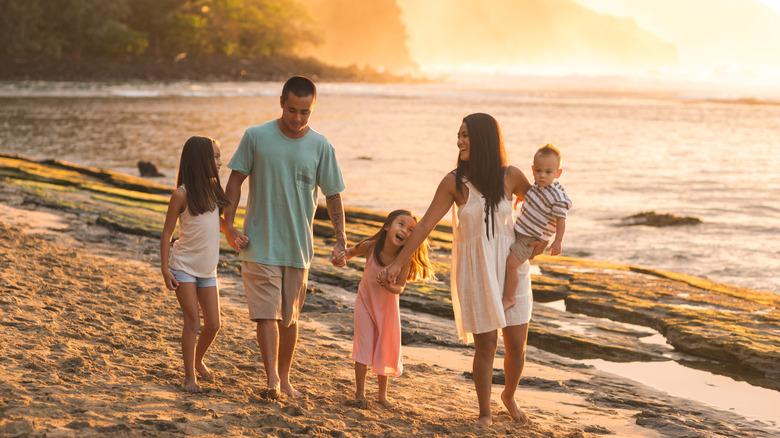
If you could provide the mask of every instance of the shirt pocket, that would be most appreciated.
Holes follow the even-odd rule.
[[[296,184],[299,189],[308,191],[314,189],[316,182],[316,174],[315,169],[310,167],[304,166],[298,166],[296,170],[295,177]]]

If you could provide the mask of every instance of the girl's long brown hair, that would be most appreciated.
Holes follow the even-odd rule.
[[[435,278],[434,269],[430,261],[428,254],[429,247],[427,237],[425,240],[412,255],[409,272],[406,281],[425,280]],[[417,222],[417,218],[408,210],[400,209],[392,212],[388,215],[380,230],[372,236],[362,240],[356,246],[364,244],[373,244],[373,254],[376,261],[382,267],[380,254],[386,240],[387,234],[387,229],[397,217],[403,215],[410,216]]]
[[[187,203],[190,214],[194,216],[208,212],[218,208],[221,214],[223,208],[229,206],[229,201],[221,185],[214,157],[213,143],[220,144],[213,138],[202,136],[193,136],[187,140],[182,150],[176,183],[177,187],[184,185],[187,192]]]
[[[456,179],[456,190],[462,194],[463,179],[469,180],[485,199],[485,212],[486,234],[490,237],[491,228],[495,234],[495,223],[494,216],[499,204],[504,197],[504,175],[507,164],[507,159],[500,128],[497,121],[492,116],[482,113],[476,113],[464,117],[463,121],[467,127],[469,142],[469,161],[462,161],[459,156],[455,173]]]

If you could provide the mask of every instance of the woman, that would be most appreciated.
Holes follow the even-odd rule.
[[[487,426],[492,423],[490,404],[493,365],[498,343],[498,331],[502,329],[506,356],[504,360],[506,382],[501,398],[515,422],[524,423],[528,420],[518,407],[514,397],[524,366],[526,341],[532,302],[529,267],[527,261],[520,269],[520,282],[515,297],[517,304],[504,312],[502,302],[506,258],[514,239],[511,204],[512,194],[522,199],[531,185],[523,172],[508,164],[498,122],[488,114],[472,114],[464,118],[458,134],[459,155],[457,168],[443,178],[427,211],[415,227],[404,248],[394,261],[378,274],[379,282],[394,284],[401,268],[453,204],[453,239],[451,283],[453,308],[459,336],[465,342],[474,341],[473,375],[479,404],[478,425]],[[540,242],[534,251],[534,255],[542,252],[547,244]]]

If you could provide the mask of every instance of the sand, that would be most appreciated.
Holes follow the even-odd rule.
[[[355,403],[351,339],[353,291],[314,283],[303,315],[292,380],[304,397],[271,399],[263,392],[265,377],[253,325],[247,318],[240,277],[234,272],[220,272],[222,328],[206,358],[216,377],[213,383],[200,381],[204,392],[195,395],[181,390],[183,377],[179,341],[182,319],[175,295],[164,288],[158,268],[158,242],[153,239],[112,232],[75,213],[45,210],[9,192],[0,197],[0,371],[0,436],[295,436],[302,435],[341,437],[364,436],[551,437],[618,436],[647,437],[675,435],[675,425],[642,427],[638,423],[681,403],[643,386],[531,347],[517,400],[531,420],[523,426],[513,422],[500,403],[500,384],[493,389],[494,424],[488,428],[475,427],[477,404],[472,382],[464,372],[470,368],[470,350],[421,343],[405,346],[404,375],[390,379],[389,395],[396,405],[389,409],[373,401],[366,405]],[[453,322],[405,312],[404,319],[440,337],[454,337]],[[725,432],[724,436],[768,436],[759,431],[754,435],[728,424],[702,420],[701,436]],[[718,418],[719,413],[697,406],[680,410],[681,419]],[[624,402],[603,403],[595,396],[605,390]],[[370,372],[366,393],[371,401],[376,393],[376,379]],[[629,403],[633,396],[644,403]]]

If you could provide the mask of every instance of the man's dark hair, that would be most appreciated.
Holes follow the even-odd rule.
[[[317,95],[316,87],[311,80],[303,76],[293,76],[284,84],[281,96],[282,102],[286,102],[290,92],[291,93],[298,97],[314,96],[314,101],[316,101]]]

